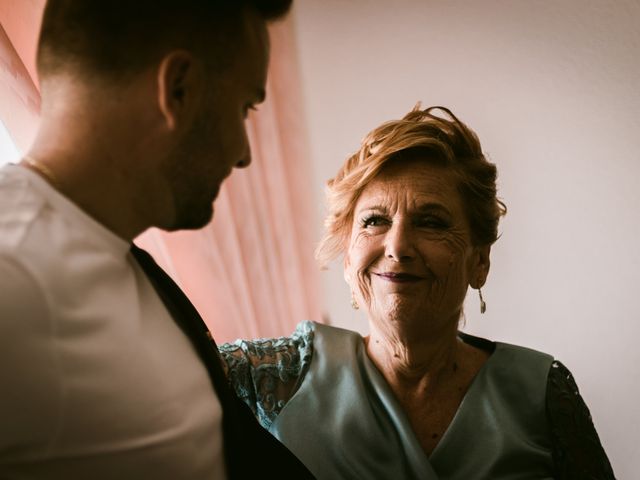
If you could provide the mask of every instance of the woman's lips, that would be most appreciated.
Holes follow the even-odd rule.
[[[381,273],[373,273],[384,280],[394,283],[405,283],[421,281],[422,277],[406,273],[385,272]]]

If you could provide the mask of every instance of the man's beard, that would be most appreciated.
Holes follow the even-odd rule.
[[[207,138],[217,138],[217,126],[213,115],[201,114],[176,150],[168,165],[167,172],[167,180],[172,189],[174,209],[174,216],[173,223],[164,229],[171,231],[186,229],[198,229],[204,227],[211,221],[213,214],[213,203],[219,186],[206,182],[212,182],[211,173],[203,163],[208,159],[219,157],[209,150],[203,149],[202,144],[208,144]],[[217,148],[216,144],[211,148]],[[202,109],[208,111],[212,109]]]

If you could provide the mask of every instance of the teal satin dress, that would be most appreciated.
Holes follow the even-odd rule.
[[[415,436],[407,418],[381,374],[367,356],[362,338],[358,333],[317,324],[315,328],[314,356],[304,382],[282,410],[269,429],[279,439],[320,479],[442,479],[459,480],[482,479],[551,479],[552,465],[551,448],[545,413],[545,392],[548,372],[553,359],[548,355],[523,348],[499,343],[474,380],[448,429],[431,455],[427,457]]]
[[[405,480],[440,480],[590,479],[614,479],[613,472],[600,443],[587,409],[568,370],[549,355],[521,347],[460,334],[463,341],[492,353],[475,377],[448,428],[431,455],[427,456],[414,434],[408,419],[384,378],[367,356],[363,339],[358,333],[311,322],[302,322],[291,337],[238,342],[220,347],[236,392],[252,409],[263,425],[282,442],[321,480]]]

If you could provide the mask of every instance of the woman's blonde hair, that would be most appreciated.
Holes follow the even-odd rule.
[[[457,174],[458,187],[468,219],[474,246],[489,245],[496,241],[499,218],[506,213],[506,206],[497,196],[496,182],[497,172],[495,165],[485,158],[477,135],[463,123],[447,108],[436,106],[422,110],[419,104],[402,119],[385,123],[373,130],[363,139],[360,149],[348,158],[334,178],[327,182],[327,192],[328,214],[325,220],[325,233],[316,251],[316,259],[323,266],[344,252],[350,233],[355,205],[363,190],[390,161],[406,162],[418,159],[449,168]],[[436,110],[445,115],[435,115]]]

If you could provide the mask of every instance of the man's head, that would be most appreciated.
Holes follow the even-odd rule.
[[[292,0],[49,0],[44,13],[37,60],[45,107],[48,99],[58,95],[60,82],[72,86],[71,92],[84,91],[81,102],[91,118],[107,118],[100,122],[103,136],[116,143],[133,159],[122,176],[137,190],[132,206],[148,224],[170,230],[203,227],[211,218],[214,200],[221,184],[234,167],[244,167],[250,163],[250,153],[244,124],[248,111],[264,99],[268,54],[267,21],[285,15]],[[120,128],[118,119],[133,123],[130,128]]]
[[[286,14],[293,0],[48,0],[44,11],[38,47],[37,66],[41,78],[65,72],[97,78],[114,80],[123,79],[157,62],[171,49],[182,49],[205,56],[211,67],[223,70],[233,61],[236,53],[235,48],[243,36],[242,25],[245,14],[250,10],[265,22],[279,18]]]

